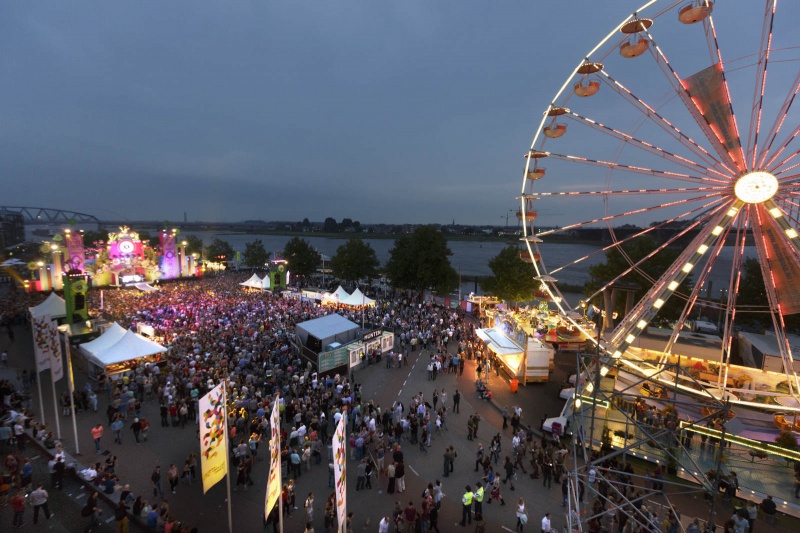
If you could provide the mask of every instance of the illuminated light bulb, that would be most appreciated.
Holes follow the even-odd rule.
[[[769,212],[773,217],[774,218],[779,218],[783,215],[778,207],[775,207],[771,209],[770,208]]]
[[[717,226],[712,230],[712,234],[715,236],[719,236],[722,232],[725,229],[721,226]]]
[[[664,304],[665,303],[664,300],[659,298],[654,302],[653,307],[657,309],[660,309]]]
[[[609,372],[609,368],[604,366],[605,367],[601,367],[600,372],[601,376],[605,377],[608,373]]]
[[[635,340],[635,336],[633,334],[629,334],[625,339],[626,343],[630,344],[631,343]]]
[[[797,238],[798,234],[794,229],[790,228],[786,230],[785,229],[785,234],[791,239]]]
[[[704,254],[708,249],[708,246],[704,244],[700,246],[697,251],[700,255]]]
[[[647,325],[647,321],[643,320],[640,320],[637,324],[637,328],[640,329],[644,329]]]
[[[688,273],[692,270],[694,265],[692,263],[688,263],[688,262],[683,266],[682,270],[683,272]]]
[[[669,283],[668,288],[671,292],[672,291],[676,290],[679,285],[680,284],[676,281],[673,281]]]

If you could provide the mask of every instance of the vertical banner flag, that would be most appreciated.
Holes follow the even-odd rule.
[[[176,250],[176,236],[172,233],[163,230],[160,235],[160,243],[162,250],[162,262],[161,269],[165,279],[171,279],[179,276],[179,265]]]
[[[220,384],[199,400],[200,422],[201,469],[204,493],[225,477],[228,467],[227,429],[225,425],[225,415],[224,411],[226,407],[222,384]]]
[[[37,317],[32,317],[32,325],[37,373],[47,369],[51,369],[52,377],[53,381],[59,381],[63,376],[63,367],[61,354],[61,350],[56,322],[52,321],[49,315],[45,315]]]
[[[345,429],[346,421],[346,417],[342,416],[335,430],[332,445],[334,460],[335,491],[339,530],[341,531],[345,526],[346,522],[346,434]]]
[[[48,325],[50,321],[50,316],[44,316],[32,317],[32,329],[37,372],[41,372],[50,368],[50,361],[51,357],[49,352],[50,348],[50,343],[48,339],[49,333]]]
[[[83,274],[85,270],[85,256],[83,238],[83,234],[79,231],[65,231],[65,243],[67,251],[67,264],[63,266],[65,271],[71,271]]]
[[[281,466],[279,398],[274,398],[270,419],[270,423],[271,437],[269,442],[270,460],[270,467],[267,486],[265,504],[265,520],[269,515],[277,502],[281,494]]]

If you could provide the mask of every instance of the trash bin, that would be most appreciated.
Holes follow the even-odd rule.
[[[519,384],[519,381],[516,379],[511,379],[510,382],[510,391],[513,393],[517,393]]]

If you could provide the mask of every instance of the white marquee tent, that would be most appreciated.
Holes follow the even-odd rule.
[[[101,341],[105,336],[111,334],[109,341],[119,334],[119,330],[113,327],[96,340],[89,343],[82,344],[80,348],[90,363],[105,370],[118,371],[128,370],[122,363],[166,352],[167,348],[132,331],[126,330],[114,343],[103,341],[92,347],[86,348],[94,342]]]
[[[267,290],[271,287],[268,273],[262,280],[258,275],[254,273],[249,279],[244,282],[240,283],[240,285],[251,288],[263,290]]]
[[[38,317],[48,315],[53,319],[66,317],[66,309],[65,300],[57,295],[55,292],[51,292],[49,296],[40,304],[34,307],[28,308],[33,317]]]
[[[94,354],[101,352],[117,343],[125,334],[127,330],[115,322],[99,337],[89,342],[83,343],[79,345],[79,348],[84,355]]]
[[[345,291],[341,285],[339,285],[336,290],[332,293],[327,294],[324,298],[326,302],[335,303],[340,303],[344,300],[351,296]]]
[[[364,295],[360,290],[357,288],[350,296],[343,300],[340,300],[339,303],[343,305],[354,306],[371,306],[375,305],[375,300],[369,298]]]

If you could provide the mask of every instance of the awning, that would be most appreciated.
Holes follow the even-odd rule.
[[[524,353],[524,349],[515,342],[507,337],[502,333],[494,328],[476,329],[478,337],[482,340],[486,342],[489,349],[499,356],[516,355]]]

